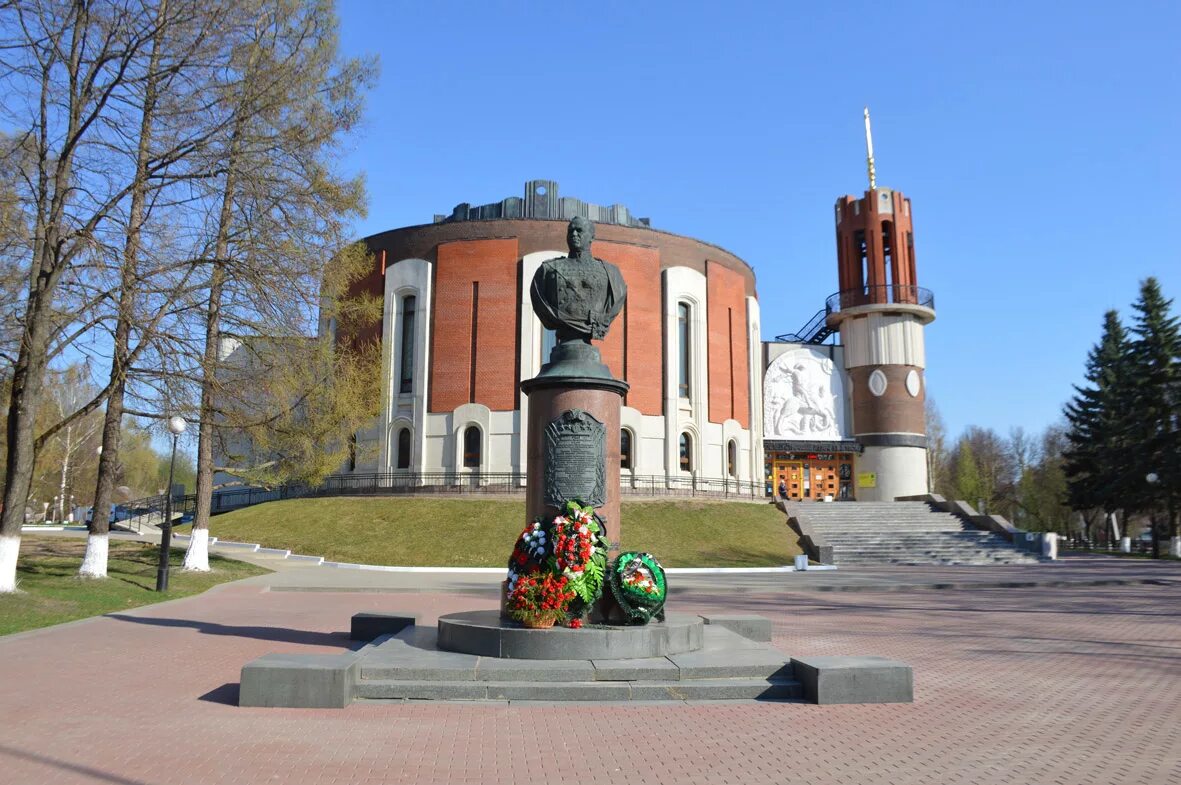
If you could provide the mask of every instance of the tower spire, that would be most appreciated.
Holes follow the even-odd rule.
[[[870,190],[876,189],[876,177],[870,119],[868,107],[864,107],[864,118],[867,154],[867,159],[869,183]]]

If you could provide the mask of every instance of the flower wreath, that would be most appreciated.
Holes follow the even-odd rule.
[[[608,546],[604,523],[591,506],[583,504],[581,500],[572,500],[565,503],[563,513],[548,521],[540,518],[526,525],[518,539],[509,561],[506,591],[510,613],[525,614],[531,609],[522,606],[524,598],[514,596],[521,577],[551,575],[556,579],[564,579],[564,588],[573,594],[562,608],[566,621],[573,626],[581,626],[581,618],[602,594],[607,565]]]
[[[620,607],[632,623],[646,624],[654,618],[662,620],[667,591],[664,570],[655,557],[647,553],[627,552],[620,555],[611,571],[609,583],[612,594]]]

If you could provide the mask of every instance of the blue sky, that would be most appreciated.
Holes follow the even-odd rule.
[[[357,235],[428,221],[463,201],[480,204],[520,194],[527,179],[557,179],[562,194],[601,204],[622,203],[657,227],[715,243],[746,259],[756,269],[765,340],[802,326],[837,288],[832,206],[839,196],[867,188],[861,109],[872,109],[878,184],[902,190],[913,202],[919,284],[934,291],[938,318],[927,330],[928,388],[954,435],[970,424],[1037,431],[1058,418],[1109,307],[1128,317],[1141,279],[1155,274],[1181,314],[1181,155],[1181,5],[1174,3],[758,3],[481,3],[340,1],[343,53],[380,55],[381,78],[343,168],[367,176],[371,208]]]

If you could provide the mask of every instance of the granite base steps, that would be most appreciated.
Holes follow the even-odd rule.
[[[792,700],[803,698],[802,686],[793,676],[791,658],[764,642],[753,641],[718,625],[705,625],[703,646],[695,651],[646,658],[554,660],[506,659],[439,650],[437,629],[414,627],[376,641],[363,652],[353,693],[354,700],[446,700],[495,701],[512,700],[581,701]]]
[[[887,703],[913,701],[913,673],[907,664],[876,656],[791,658],[770,644],[771,622],[764,617],[737,613],[690,617],[699,633],[695,647],[658,656],[620,657],[608,650],[601,659],[542,659],[495,656],[441,649],[439,628],[419,626],[413,615],[364,613],[353,617],[353,638],[371,641],[359,649],[335,654],[268,654],[243,665],[238,705],[258,707],[344,708],[356,702],[431,700],[505,703],[509,701],[556,703],[588,701],[643,704],[712,701],[783,701],[817,703]],[[629,629],[644,638],[643,627]]]

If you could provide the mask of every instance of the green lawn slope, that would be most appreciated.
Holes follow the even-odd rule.
[[[169,591],[162,593],[154,592],[159,546],[130,542],[110,541],[107,579],[80,579],[77,574],[87,544],[84,538],[26,536],[22,538],[17,571],[18,593],[0,595],[0,635],[41,627],[197,594],[221,583],[268,572],[263,568],[239,561],[210,556],[211,572],[199,573],[182,571],[184,550],[171,549]]]
[[[310,555],[322,555],[332,561],[412,566],[503,567],[525,522],[524,501],[491,498],[339,497],[270,502],[213,518],[210,531],[220,539],[251,542]],[[713,566],[730,567],[775,566],[790,564],[800,549],[782,514],[769,504],[688,500],[623,502],[623,549],[652,551],[667,567]]]

